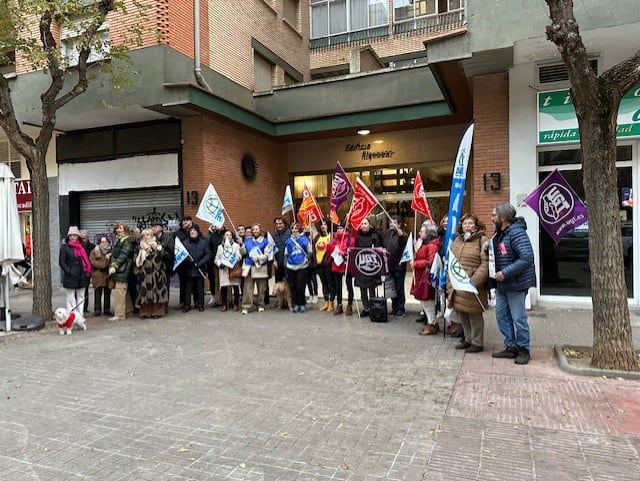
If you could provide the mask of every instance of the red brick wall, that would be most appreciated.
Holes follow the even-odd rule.
[[[488,232],[493,233],[493,228],[490,217],[491,209],[498,203],[504,203],[509,201],[509,98],[509,82],[508,73],[493,74],[473,77],[473,107],[475,121],[473,147],[473,157],[468,178],[468,189],[471,189],[471,211],[487,224]],[[483,174],[497,172],[501,174],[501,189],[497,191],[483,190]]]
[[[201,200],[209,183],[213,184],[224,205],[226,211],[235,225],[259,222],[268,230],[273,230],[273,217],[280,215],[285,186],[288,181],[286,151],[283,145],[274,141],[215,120],[202,117],[188,117],[183,121],[182,128],[184,142],[182,154],[183,191],[197,190]],[[242,177],[241,160],[246,153],[252,153],[257,162],[257,177],[253,182],[249,182]],[[185,213],[195,215],[198,205],[185,205]],[[199,222],[203,230],[209,227],[207,223]],[[231,224],[227,221],[226,226],[231,228]]]

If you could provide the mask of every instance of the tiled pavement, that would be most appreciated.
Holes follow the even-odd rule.
[[[0,337],[0,479],[5,480],[391,480],[637,480],[640,469],[640,382],[575,376],[560,372],[549,348],[554,342],[591,343],[589,311],[562,309],[535,311],[531,318],[535,346],[532,363],[524,367],[490,357],[491,348],[500,344],[492,312],[487,315],[486,352],[470,356],[453,349],[456,340],[438,336],[420,337],[412,316],[382,324],[312,311],[302,315],[271,311],[261,314],[219,313],[209,309],[204,313],[172,313],[165,319],[152,321],[130,320],[120,323],[89,319],[89,330],[60,338],[54,329]],[[14,298],[14,312],[27,307],[29,299],[23,295]]]

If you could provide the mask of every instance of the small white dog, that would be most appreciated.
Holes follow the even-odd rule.
[[[60,335],[68,335],[72,334],[73,327],[76,326],[81,329],[86,330],[85,318],[80,314],[74,311],[70,312],[65,308],[60,307],[55,310],[54,317],[57,323]]]

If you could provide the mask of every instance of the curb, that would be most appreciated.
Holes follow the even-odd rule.
[[[631,380],[640,380],[640,372],[624,371],[584,367],[578,367],[570,364],[567,360],[563,350],[566,348],[578,348],[582,346],[575,346],[567,344],[553,345],[554,354],[558,362],[560,369],[568,373],[583,376],[610,378],[619,378]]]

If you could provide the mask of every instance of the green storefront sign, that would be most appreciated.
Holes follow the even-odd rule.
[[[578,142],[580,139],[577,119],[568,89],[543,92],[538,92],[538,144],[545,144],[569,142]],[[617,122],[618,126],[616,135],[618,138],[625,137],[640,136],[640,84],[633,87],[622,99],[619,108]]]

